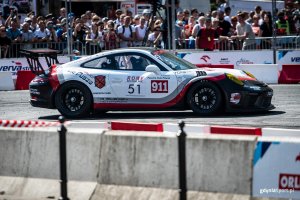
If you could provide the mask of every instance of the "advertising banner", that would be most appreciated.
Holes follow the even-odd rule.
[[[293,199],[300,199],[300,143],[278,142],[269,142],[259,141],[256,147],[254,157],[253,180],[253,196],[258,197],[286,198]]]
[[[296,51],[290,50],[291,51],[285,50],[279,50],[277,54],[277,58],[278,64],[282,65],[283,64],[291,64],[300,65],[300,51]]]
[[[1,59],[0,66],[0,72],[11,72],[12,76],[12,79],[16,79],[17,77],[17,73],[19,70],[26,71],[30,71],[30,68],[26,59],[27,58],[11,58],[7,59]],[[59,56],[58,59],[60,63],[65,63],[70,61],[70,59],[68,57],[64,56]],[[45,60],[46,59],[42,58],[40,60],[41,65],[42,65],[45,69],[47,65]]]
[[[222,52],[218,51],[216,52],[204,51],[201,51],[197,52],[178,52],[177,54],[179,57],[184,59],[194,64],[199,65],[221,65],[219,64],[227,65],[231,64],[235,66],[235,67],[239,67],[242,64],[273,64],[273,52],[271,51],[250,51],[228,52]]]

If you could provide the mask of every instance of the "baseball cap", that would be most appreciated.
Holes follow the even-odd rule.
[[[28,17],[27,16],[24,20],[24,22],[28,22],[32,21],[32,19]]]
[[[142,13],[143,14],[150,14],[152,12],[148,9],[144,9]]]

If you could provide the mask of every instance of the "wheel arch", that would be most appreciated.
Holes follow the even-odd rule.
[[[225,89],[222,89],[221,85],[217,82],[205,79],[199,79],[199,80],[192,82],[187,91],[186,90],[186,94],[188,94],[190,91],[196,84],[206,82],[212,84],[218,88],[221,93],[222,101],[223,99],[222,106],[222,110],[226,109],[227,103],[227,98],[226,98],[227,96],[224,90]],[[185,97],[184,101],[186,106],[188,107],[188,96],[189,95],[185,95]]]
[[[56,94],[61,88],[62,87],[67,84],[71,84],[74,83],[79,84],[84,87],[87,88],[90,93],[91,97],[92,97],[91,102],[92,100],[91,107],[90,109],[93,110],[93,108],[94,100],[93,95],[89,87],[86,86],[86,85],[79,81],[74,80],[70,80],[65,82],[64,83],[59,85],[55,91],[53,92],[51,100],[52,105],[56,108],[55,101],[55,96]]]

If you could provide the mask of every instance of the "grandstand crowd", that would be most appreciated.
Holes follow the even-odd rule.
[[[151,17],[151,11],[146,9],[139,15],[134,15],[129,11],[124,12],[120,9],[115,10],[115,15],[112,19],[105,16],[100,16],[96,13],[89,11],[84,12],[80,16],[76,16],[72,13],[67,14],[66,9],[62,6],[58,16],[51,14],[44,16],[36,16],[34,12],[28,12],[26,19],[20,19],[17,9],[10,9],[9,16],[0,15],[0,35],[1,57],[8,57],[8,50],[13,47],[13,44],[22,44],[21,48],[32,48],[32,44],[37,43],[59,43],[67,41],[67,21],[70,28],[70,33],[73,43],[80,43],[89,49],[93,49],[89,54],[107,50],[118,48],[138,46],[150,46],[166,48],[168,25],[159,15]],[[231,13],[231,8],[227,5],[226,0],[222,2],[217,9],[207,13],[202,12],[196,8],[190,9],[181,9],[179,1],[176,1],[176,11],[175,30],[176,48],[197,48],[207,50],[213,50],[217,48],[214,42],[217,38],[222,43],[231,44],[231,48],[244,50],[251,49],[253,45],[256,45],[253,39],[260,37],[272,37],[274,23],[277,36],[299,35],[300,29],[300,14],[298,1],[288,4],[284,10],[278,10],[275,17],[276,23],[272,22],[273,17],[271,12],[258,5],[251,11],[240,11],[237,13]],[[262,48],[270,48],[271,44],[269,40],[265,40]],[[240,47],[233,42],[238,40],[243,42]],[[229,48],[227,44],[221,48]],[[150,34],[146,34],[148,28]]]

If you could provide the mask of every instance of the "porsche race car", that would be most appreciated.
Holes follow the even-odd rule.
[[[129,48],[106,51],[60,65],[51,63],[50,68],[38,73],[34,71],[38,75],[30,82],[30,102],[33,107],[56,108],[63,115],[70,118],[86,116],[94,111],[133,110],[161,110],[165,109],[190,110],[200,115],[210,115],[225,111],[229,112],[254,111],[267,111],[275,108],[271,103],[273,91],[268,85],[258,80],[248,72],[231,69],[199,68],[167,51],[151,48]]]

